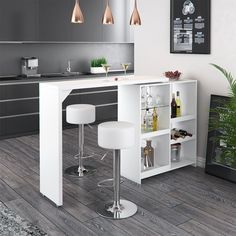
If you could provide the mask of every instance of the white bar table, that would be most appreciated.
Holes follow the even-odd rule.
[[[119,86],[126,86],[150,83],[166,82],[166,78],[162,78],[147,76],[120,76],[116,77],[107,77],[92,79],[76,79],[58,82],[41,82],[40,85],[40,192],[58,206],[63,206],[63,186],[62,143],[62,103],[71,92],[74,89],[80,89],[102,87]]]

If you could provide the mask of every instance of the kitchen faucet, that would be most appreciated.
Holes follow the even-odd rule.
[[[72,72],[71,61],[72,60],[68,60],[67,62],[67,66],[66,71],[64,74],[68,75],[66,76],[74,75],[78,75],[81,73],[79,72]]]
[[[71,61],[69,59],[67,62],[67,66],[66,71],[69,73],[71,73]]]

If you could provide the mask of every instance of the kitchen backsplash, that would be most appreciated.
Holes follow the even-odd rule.
[[[112,65],[112,69],[117,69],[121,68],[120,63],[123,62],[131,62],[133,65],[129,68],[133,70],[134,60],[134,43],[41,43],[33,43],[21,44],[19,43],[15,44],[11,43],[7,44],[3,43],[4,44],[0,44],[0,50],[1,54],[0,59],[0,75],[22,74],[21,73],[20,57],[30,57],[34,56],[39,58],[39,73],[60,72],[64,72],[66,69],[68,60],[71,60],[72,71],[87,72],[90,70],[90,63],[91,59],[99,57],[104,57],[108,59],[108,63]]]

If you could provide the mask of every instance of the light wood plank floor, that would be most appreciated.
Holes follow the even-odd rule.
[[[50,235],[58,236],[62,235],[77,236],[97,235],[106,236],[121,236],[125,235],[140,236],[150,236],[161,235],[165,236],[210,235],[214,236],[225,235],[236,236],[236,185],[218,178],[205,174],[203,169],[191,167],[184,168],[144,180],[142,186],[126,180],[122,185],[122,197],[134,201],[139,207],[138,214],[128,219],[114,221],[105,219],[97,215],[95,211],[96,207],[99,202],[111,199],[112,195],[112,189],[101,189],[97,187],[97,182],[112,175],[112,156],[110,155],[103,161],[96,157],[86,162],[97,167],[97,173],[80,180],[64,175],[64,207],[57,208],[39,193],[39,140],[38,135],[33,135],[0,141],[0,200],[11,209],[38,226]],[[64,169],[76,163],[73,156],[77,148],[77,129],[69,129],[64,131],[63,145],[64,149]],[[86,128],[86,135],[85,140],[88,147],[98,153],[105,153],[97,146],[96,127],[92,130]]]

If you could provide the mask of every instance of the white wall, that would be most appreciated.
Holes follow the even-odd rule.
[[[211,55],[195,55],[169,54],[170,34],[170,0],[139,0],[138,6],[142,20],[142,26],[135,29],[135,72],[139,75],[147,74],[152,75],[162,75],[165,71],[178,69],[183,72],[183,78],[196,79],[199,81],[198,86],[198,155],[200,160],[205,157],[207,140],[208,118],[210,94],[214,94],[227,95],[228,91],[228,84],[218,71],[209,65],[209,63],[215,63],[231,71],[236,76],[236,0],[212,0],[211,13]]]

